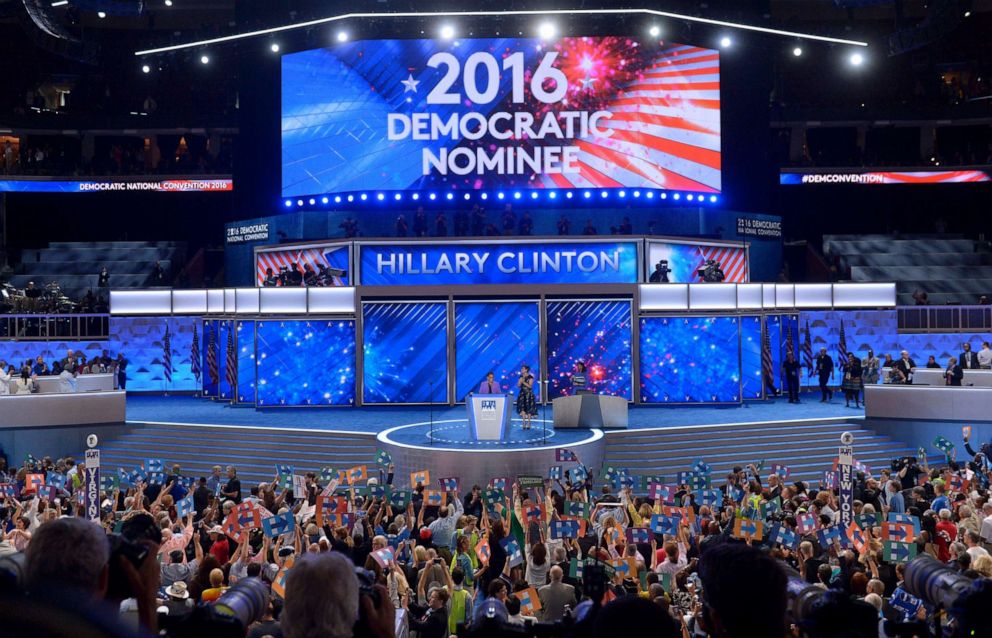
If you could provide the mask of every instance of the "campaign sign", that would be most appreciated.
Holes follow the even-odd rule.
[[[282,59],[282,195],[286,196],[377,191],[376,195],[409,190],[455,195],[452,191],[506,190],[516,200],[532,189],[659,188],[714,193],[721,191],[720,52],[641,36],[561,37],[551,41],[523,37],[385,40],[361,40],[285,55]]]
[[[100,521],[100,451],[97,449],[89,449],[85,451],[85,466],[86,482],[84,495],[84,501],[86,513],[89,520]]]
[[[638,279],[638,254],[636,241],[533,242],[407,244],[403,243],[359,244],[360,284],[382,286],[504,284],[555,284],[578,283],[583,284],[636,283]]]

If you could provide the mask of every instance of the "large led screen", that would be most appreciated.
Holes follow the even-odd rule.
[[[218,338],[220,320],[204,320],[202,324],[203,334],[201,350],[202,392],[205,397],[219,397],[219,390],[221,374],[220,369],[221,350]]]
[[[363,404],[447,402],[447,309],[445,303],[369,303],[363,305]]]
[[[201,368],[193,363],[200,357],[199,317],[110,317],[110,337],[108,347],[113,355],[123,353],[128,362],[126,371],[128,391],[170,392],[193,391],[199,389]]]
[[[456,400],[463,401],[468,393],[477,391],[489,371],[494,372],[494,379],[503,391],[516,391],[516,385],[522,364],[528,365],[536,379],[543,379],[539,353],[540,326],[537,302],[481,302],[477,303],[455,303]]]
[[[269,287],[302,285],[320,287],[345,286],[349,285],[349,246],[329,244],[260,251],[256,252],[256,285]],[[291,275],[293,270],[298,273],[295,277]]]
[[[227,400],[233,400],[237,384],[237,352],[236,337],[233,320],[221,320],[217,322],[219,327],[218,331],[219,363],[219,398]]]
[[[648,257],[648,282],[653,283],[693,283],[722,281],[726,282],[743,283],[749,281],[747,253],[743,246],[673,242],[649,241],[647,249]]]
[[[358,41],[286,55],[282,60],[282,192],[285,197],[351,191],[451,190],[618,187],[659,188],[713,193],[721,191],[721,142],[719,53],[713,50],[642,38],[612,37],[564,37],[552,42],[529,38]]]
[[[600,394],[617,395],[631,400],[631,384],[632,330],[630,301],[617,301],[556,301],[547,303],[547,348],[549,392],[550,398],[574,394],[570,378],[577,362],[582,361],[587,368],[587,389]]]
[[[761,343],[761,326],[762,318],[758,316],[744,316],[740,318],[741,328],[741,382],[742,398],[747,399],[760,399],[763,395]]]
[[[255,404],[255,381],[256,368],[255,347],[255,321],[245,321],[238,320],[236,324],[237,328],[236,344],[237,348],[237,404]]]
[[[649,317],[640,319],[640,373],[641,401],[645,403],[732,403],[740,401],[741,384],[739,342],[739,322],[737,317],[679,317]]]
[[[351,405],[355,404],[355,322],[350,320],[295,320],[291,321],[256,321],[257,407]]]

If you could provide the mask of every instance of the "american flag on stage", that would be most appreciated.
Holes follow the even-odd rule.
[[[170,333],[168,322],[166,324],[166,331],[162,342],[163,352],[162,361],[164,377],[166,383],[171,385],[172,379],[172,357]]]
[[[839,367],[846,365],[848,358],[848,354],[845,331],[843,320],[840,320],[840,328],[838,348],[839,363]]]
[[[197,325],[198,324],[194,323],[191,350],[190,349],[191,367],[192,372],[197,383],[199,383],[201,374],[201,362],[199,344]]]
[[[761,354],[762,376],[765,383],[766,390],[769,390],[772,395],[778,394],[774,381],[773,364],[770,337],[767,324],[763,322],[762,329],[762,345]]]
[[[219,381],[219,372],[217,356],[216,334],[218,325],[215,321],[210,326],[207,348],[207,370],[211,384],[216,385]]]
[[[232,389],[232,393],[236,391],[237,385],[237,353],[234,340],[234,335],[235,323],[231,322],[226,345],[226,379]]]
[[[720,104],[719,51],[684,45],[674,45],[661,51],[636,76],[625,78],[623,72],[628,56],[637,56],[628,41],[615,38],[564,38],[554,46],[569,55],[562,67],[573,90],[568,96],[570,107],[609,110],[613,116],[600,125],[611,132],[608,137],[591,133],[578,139],[578,174],[546,174],[539,177],[545,188],[614,188],[639,184],[645,187],[718,193],[721,189]]]
[[[791,352],[795,355],[794,345],[791,327],[791,323],[787,323],[785,355],[782,356],[784,361],[784,356]],[[781,371],[781,374],[784,378],[785,374],[784,366]]]
[[[808,375],[812,376],[814,368],[813,367],[813,351],[812,347],[809,323],[807,319],[802,351],[803,364],[808,370]]]

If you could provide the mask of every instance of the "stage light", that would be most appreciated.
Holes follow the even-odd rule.
[[[280,45],[277,43],[272,43],[270,46],[270,50],[274,53],[278,53],[280,50]]]
[[[105,12],[101,11],[100,10],[97,14],[98,18],[103,19],[107,17],[107,15]]]
[[[970,17],[971,15],[971,11],[965,11],[964,16],[966,18]]]
[[[639,198],[640,196],[640,191],[636,190],[633,193],[633,197],[635,198]]]
[[[342,199],[340,195],[336,196],[335,195],[334,202],[340,204],[342,200]]]
[[[488,199],[488,194],[484,192],[480,194],[480,198],[485,201],[486,200]]]
[[[864,61],[864,56],[860,53],[855,52],[850,55],[849,59],[849,63],[853,66],[857,67],[862,65]]]
[[[799,57],[803,55],[803,50],[801,47],[797,46],[793,49],[792,53],[795,57]]]
[[[499,200],[503,200],[504,198],[504,193],[500,192],[496,195]]]
[[[717,197],[716,195],[711,195],[710,198],[710,202],[712,203],[716,203],[718,198]]]
[[[144,65],[141,67],[141,71],[146,74],[150,73],[151,68],[150,67],[149,65]]]
[[[520,199],[521,197],[521,193],[519,192],[515,192],[514,195],[514,199]]]
[[[620,198],[625,198],[626,196],[626,191],[622,190],[620,190],[618,194]]]
[[[362,201],[366,201],[367,199],[367,195],[366,193],[362,193],[360,196],[360,198]]]
[[[402,198],[402,194],[398,193],[397,192],[394,196],[394,198],[396,201],[400,201]]]
[[[585,191],[583,194],[584,198],[588,199],[591,197],[591,193],[589,191]]]
[[[303,206],[304,202],[302,199],[298,199],[300,200],[297,200],[297,206]]]
[[[382,201],[385,199],[385,195],[382,193],[378,193],[376,197],[377,197],[377,200]]]
[[[675,200],[679,200],[681,196],[679,193],[674,193],[673,195],[673,199]]]
[[[315,205],[316,202],[314,198],[310,198],[309,201],[309,205]]]
[[[354,200],[354,196],[352,195],[348,195],[347,197],[347,201],[349,202],[353,202]]]
[[[557,195],[555,191],[550,191],[548,195],[549,199],[555,199]]]
[[[609,193],[605,190],[601,190],[600,193],[601,198],[606,199],[604,198],[608,198]]]
[[[668,196],[667,192],[663,192],[660,196],[661,199],[667,199]]]
[[[440,30],[440,35],[441,39],[448,40],[452,40],[455,36],[455,30],[453,26],[449,24],[442,26]]]
[[[446,199],[450,201],[450,199],[451,201],[454,197],[453,193],[448,192],[446,196]]]
[[[541,39],[546,40],[551,39],[555,37],[557,31],[556,27],[553,23],[549,22],[543,22],[538,28],[538,34]]]
[[[328,205],[329,201],[328,197],[324,196],[326,197],[322,197],[321,202],[321,203],[326,205],[327,203]]]
[[[719,44],[723,49],[729,48],[732,44],[731,38],[727,36],[723,36],[720,40]]]
[[[692,194],[688,194],[687,196],[687,200],[689,201],[693,201],[694,200],[694,196]]]
[[[420,194],[418,193],[413,193],[411,197],[415,201],[419,200],[420,196]]]
[[[537,199],[539,194],[535,191],[534,190],[531,194],[531,198],[533,199]]]
[[[573,197],[573,193],[571,191],[567,191],[565,195],[567,199],[571,199]]]
[[[287,199],[286,201],[285,199],[284,205],[287,207],[291,207],[292,205],[292,201]]]
[[[434,193],[430,193],[429,195],[429,199],[433,202],[436,198],[436,194]]]
[[[660,35],[661,31],[660,27],[656,25],[652,25],[649,29],[649,35],[652,37],[657,37]]]
[[[464,199],[466,200],[470,200],[471,195],[469,193],[465,193],[464,195]]]
[[[341,43],[348,41],[349,37],[348,33],[344,31],[339,31],[336,35],[336,40]]]
[[[173,0],[164,0],[164,5],[167,7],[172,7],[173,5]]]
[[[652,191],[648,191],[646,194],[646,198],[651,199],[653,199],[654,195],[654,192]]]
[[[201,64],[205,65],[209,63],[210,59],[208,55],[201,55],[200,60]]]

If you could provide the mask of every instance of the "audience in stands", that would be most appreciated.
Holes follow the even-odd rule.
[[[27,595],[33,605],[69,600],[62,610],[107,624],[136,620],[147,630],[180,636],[212,618],[202,610],[240,607],[246,598],[254,600],[237,635],[393,637],[409,629],[426,638],[539,631],[527,625],[549,622],[537,635],[622,636],[640,628],[664,636],[736,636],[909,635],[931,635],[950,622],[973,635],[988,635],[987,608],[992,602],[992,507],[988,442],[977,452],[965,438],[964,456],[942,447],[947,460],[931,467],[925,458],[900,459],[881,471],[856,463],[850,526],[843,525],[836,472],[828,471],[820,485],[788,481],[788,467],[743,464],[725,478],[714,476],[703,459],[668,484],[607,466],[595,473],[575,461],[556,466],[539,489],[495,478],[485,489],[474,485],[463,498],[456,481],[396,480],[389,455],[379,454],[378,465],[308,474],[294,488],[294,468],[279,466],[275,478],[243,490],[233,465],[196,481],[154,458],[133,469],[102,468],[98,523],[86,520],[87,470],[72,459],[31,458],[10,469],[0,458],[0,489],[3,493],[1,554],[25,553],[23,580],[17,588],[1,577],[8,595]],[[914,555],[912,567],[959,581],[946,611],[906,578],[907,563]]]

